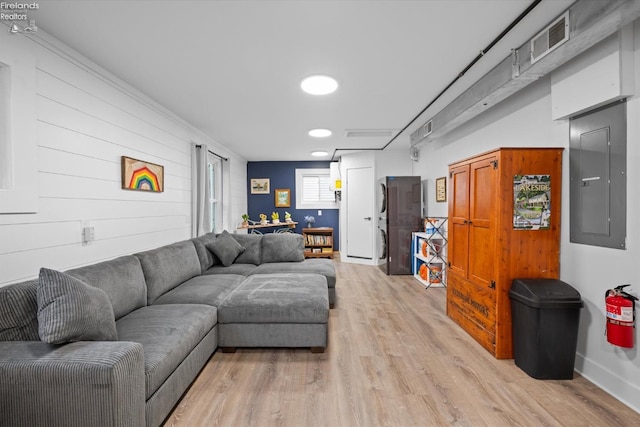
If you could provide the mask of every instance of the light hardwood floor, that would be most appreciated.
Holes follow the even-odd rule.
[[[337,302],[329,318],[329,345],[324,354],[313,354],[307,349],[240,349],[234,354],[216,352],[166,422],[165,426],[464,426],[640,426],[640,415],[577,374],[573,380],[534,380],[509,360],[496,360],[445,315],[445,290],[441,288],[424,289],[411,276],[387,276],[374,267],[336,262],[337,276]]]

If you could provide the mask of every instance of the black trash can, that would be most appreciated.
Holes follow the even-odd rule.
[[[573,379],[580,311],[583,305],[579,292],[566,283],[555,279],[514,279],[509,294],[511,300],[512,316],[513,345],[515,364],[533,378],[542,379]]]

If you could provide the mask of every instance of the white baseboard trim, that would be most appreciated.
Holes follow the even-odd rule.
[[[366,259],[354,257],[350,257],[342,254],[340,254],[340,260],[343,262],[358,264],[366,265],[377,266],[377,264],[374,260],[370,259]]]
[[[576,354],[576,366],[575,370],[587,379],[617,399],[640,414],[640,389],[627,381],[625,377],[621,377],[604,366],[584,357],[582,354]],[[636,378],[637,372],[635,367],[634,372],[630,372],[628,376]]]

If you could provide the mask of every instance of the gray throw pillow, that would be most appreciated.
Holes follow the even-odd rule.
[[[261,256],[262,248],[261,242],[263,235],[259,234],[252,233],[248,234],[230,234],[239,244],[246,249],[235,259],[234,263],[242,263],[259,265],[261,262],[262,254]]]
[[[37,300],[36,293],[38,279],[11,285],[0,287],[0,341],[39,341],[37,311]]]
[[[227,267],[234,263],[234,260],[246,249],[241,245],[225,230],[219,235],[216,238],[212,243],[205,243],[206,247],[219,259],[223,266]]]
[[[108,296],[103,290],[89,285],[80,280],[58,271],[42,268],[40,272],[37,293],[39,334],[41,340],[51,344],[62,344],[75,341],[110,341],[117,340],[117,335],[114,312]]]
[[[203,273],[213,266],[221,263],[206,246],[207,243],[213,243],[216,237],[214,233],[208,233],[201,236],[191,239],[196,249],[201,266],[201,272]]]

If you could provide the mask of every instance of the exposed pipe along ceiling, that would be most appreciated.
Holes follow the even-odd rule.
[[[560,18],[568,13],[567,28],[567,38],[555,46],[542,58],[534,63],[531,59],[531,43],[539,34],[518,48],[512,50],[512,55],[506,58],[453,101],[436,113],[415,131],[411,135],[410,141],[411,149],[415,150],[420,143],[430,141],[452,130],[551,72],[555,69],[640,17],[640,2],[633,0],[613,0],[604,3],[600,2],[578,1],[552,22],[556,22]],[[367,150],[376,151],[384,150],[415,122],[462,77],[542,1],[536,0],[509,25],[484,49],[440,92],[406,125],[381,148],[358,148],[359,151]],[[334,161],[338,151],[357,150],[353,148],[336,148],[330,161]],[[539,29],[544,31],[548,27]]]
[[[386,149],[390,144],[417,120],[439,99],[461,78],[501,40],[521,21],[538,5],[540,4],[542,0],[536,0],[531,4],[517,17],[485,48],[460,72],[456,75],[452,81],[447,85],[415,116],[381,148],[371,148],[365,150],[371,150],[380,151]],[[330,160],[334,162],[336,151],[353,150],[346,148],[336,148]],[[360,148],[359,150],[364,150]]]

